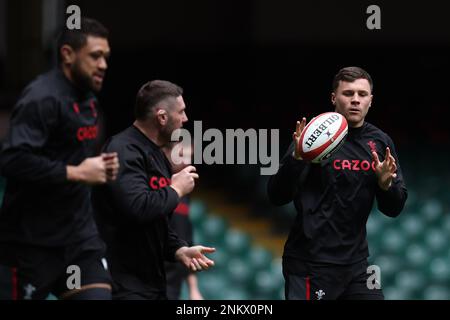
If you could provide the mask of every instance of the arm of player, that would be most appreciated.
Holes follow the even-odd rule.
[[[391,145],[386,148],[384,161],[380,161],[376,152],[371,153],[375,164],[375,170],[377,177],[378,188],[377,189],[376,194],[378,205],[378,209],[387,216],[395,217],[399,215],[403,208],[407,198],[407,191],[395,151],[393,143],[388,143]]]
[[[150,189],[144,157],[136,148],[133,144],[129,144],[118,150],[105,150],[108,152],[117,152],[119,156],[119,160],[120,168],[115,181],[107,186],[111,188],[112,200],[116,202],[121,211],[127,214],[129,218],[136,220],[142,223],[150,222],[154,219],[161,215],[168,215],[175,209],[179,202],[179,197],[176,191],[172,187],[167,186],[154,190]],[[155,176],[159,175],[158,171],[154,171]]]
[[[192,300],[204,300],[203,296],[202,295],[198,286],[198,281],[197,277],[194,273],[190,273],[187,277],[186,280],[189,290],[189,299]]]
[[[38,102],[32,101],[26,104],[16,106],[13,111],[10,122],[10,127],[8,135],[4,143],[0,157],[0,163],[1,173],[4,177],[26,182],[41,183],[60,183],[66,181],[66,166],[62,162],[50,160],[49,158],[41,154],[41,149],[45,146],[51,130],[56,125],[59,112],[57,103],[52,97]]]
[[[306,164],[301,158],[299,153],[298,144],[301,133],[306,124],[306,120],[304,117],[301,122],[297,121],[296,130],[293,134],[293,141],[281,161],[280,167],[277,173],[269,178],[267,189],[270,201],[275,205],[283,205],[288,203],[293,200],[293,195],[295,187],[295,184],[306,165]]]
[[[206,257],[205,253],[211,253],[215,252],[215,248],[206,247],[199,245],[195,246],[189,247],[182,247],[176,251],[175,255],[176,259],[192,271],[201,271],[206,270],[213,266],[214,266],[214,261]]]
[[[106,160],[101,156],[85,159],[79,166],[69,166],[60,161],[52,160],[41,153],[46,144],[51,131],[58,123],[58,103],[50,97],[39,102],[34,101],[16,107],[13,111],[9,133],[0,155],[0,163],[1,173],[4,177],[14,179],[19,181],[48,184],[69,181],[93,184],[103,183],[110,179],[114,179],[114,173],[117,169],[117,162],[114,158]]]

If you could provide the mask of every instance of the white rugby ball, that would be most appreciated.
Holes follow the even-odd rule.
[[[314,117],[306,126],[302,132],[299,143],[301,147],[300,150],[300,154],[303,159],[314,163],[318,163],[328,158],[340,148],[344,142],[348,131],[348,125],[345,117],[338,113],[334,112],[327,112]]]

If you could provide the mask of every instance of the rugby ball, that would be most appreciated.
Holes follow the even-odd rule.
[[[300,154],[303,159],[314,163],[318,163],[327,159],[341,147],[344,142],[348,132],[348,125],[345,117],[338,113],[334,112],[327,112],[314,117],[306,126],[302,132],[299,143],[301,147],[300,150]]]

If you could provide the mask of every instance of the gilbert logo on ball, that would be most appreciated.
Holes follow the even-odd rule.
[[[301,157],[305,160],[317,163],[327,159],[341,147],[348,132],[348,125],[346,119],[341,114],[334,112],[328,112],[319,115],[311,120],[304,129],[301,135],[299,143],[301,147],[300,150]]]

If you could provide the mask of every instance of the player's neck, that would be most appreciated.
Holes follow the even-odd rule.
[[[152,126],[144,122],[137,120],[132,124],[140,131],[150,140],[156,145],[159,147],[161,147],[165,145],[165,143],[161,137],[158,130]]]

